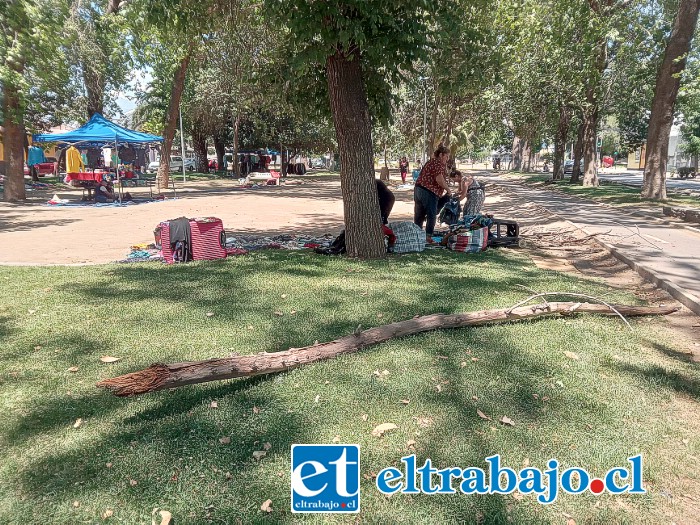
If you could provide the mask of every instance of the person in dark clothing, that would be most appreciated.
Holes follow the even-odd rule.
[[[425,222],[426,242],[430,244],[434,243],[432,237],[437,217],[440,197],[449,196],[450,190],[447,180],[447,174],[446,165],[450,155],[449,150],[443,146],[439,146],[434,153],[434,157],[424,165],[416,182],[414,190],[414,223],[422,228]]]
[[[388,218],[395,202],[395,196],[388,188],[384,182],[376,178],[377,192],[379,200],[382,222],[382,224],[388,224]]]

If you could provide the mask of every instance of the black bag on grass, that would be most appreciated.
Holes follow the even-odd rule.
[[[315,251],[316,253],[326,255],[340,255],[346,253],[345,236],[345,231],[343,230],[328,248],[316,248]]]

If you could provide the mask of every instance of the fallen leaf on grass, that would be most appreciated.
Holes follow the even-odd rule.
[[[318,403],[320,398],[320,395],[316,395],[314,399],[314,403]]]
[[[261,459],[266,456],[267,452],[265,451],[254,451],[252,454],[254,459],[259,461]]]
[[[441,393],[442,391],[442,386],[439,384],[435,386],[436,389],[438,393]]]
[[[447,356],[439,355],[436,356],[437,359],[441,359],[445,360],[450,359]]]
[[[477,401],[478,401],[478,398],[475,394],[473,397],[472,395],[472,400]]]
[[[460,367],[466,367],[467,363],[468,362],[463,361],[460,363]]]
[[[295,310],[291,310],[290,313],[290,315],[294,315],[298,312]]]
[[[415,450],[416,441],[414,440],[409,440],[406,444],[407,448],[413,450]]]
[[[505,425],[514,426],[514,422],[511,419],[504,415],[500,420],[501,423]]]
[[[366,422],[368,419],[368,415],[366,414],[364,414],[360,417],[362,417],[362,420]]]
[[[171,512],[164,510],[160,510],[157,508],[155,508],[152,513],[152,525],[170,525],[171,524],[172,516]],[[156,515],[160,516],[161,520],[160,524],[156,523]]]
[[[490,420],[491,418],[481,411],[482,410],[477,409],[477,415],[482,419],[486,420]]]
[[[38,345],[34,347],[34,350],[38,351],[42,349],[43,347],[40,345]]]
[[[333,439],[332,442],[335,443],[340,443],[341,439],[340,436],[336,435]]]
[[[404,405],[408,405],[410,402],[410,400],[408,399],[403,399],[399,402]]]
[[[73,501],[72,505],[75,509],[76,508],[80,507],[80,502],[76,500],[77,501]]]
[[[113,363],[119,361],[121,358],[109,356],[102,356],[101,358],[100,356],[100,361],[104,363]]]
[[[106,468],[112,468],[113,464],[111,462],[107,462],[109,463],[106,463]]]
[[[471,358],[472,362],[476,362],[480,359],[476,357],[473,357]]]
[[[378,313],[377,316],[378,320],[379,319],[383,318],[383,314],[382,313]]]
[[[283,312],[279,311],[275,311],[274,314],[274,315],[278,316],[282,316],[284,315]]]
[[[73,428],[77,429],[78,428],[82,425],[83,421],[81,418],[78,418],[73,425]]]
[[[372,430],[372,435],[376,437],[382,437],[385,433],[398,428],[396,424],[390,423],[385,423],[377,426]]]
[[[428,417],[417,417],[416,420],[418,425],[422,427],[427,427],[431,426],[433,422],[432,418]]]
[[[78,371],[79,369],[79,367],[75,366],[68,368],[67,371],[70,372],[74,373]]]
[[[266,451],[270,450],[272,447],[271,443],[267,442],[266,441],[263,445],[263,449]]]
[[[114,513],[112,509],[106,509],[102,514],[102,519],[107,519],[113,516]]]
[[[218,404],[217,401],[212,401],[210,404],[210,408],[218,408]]]
[[[206,315],[208,317],[212,317],[216,314],[212,312],[207,312]]]
[[[132,487],[137,485],[139,483],[136,480],[132,479],[130,479],[129,483]]]
[[[579,356],[576,353],[568,351],[566,351],[565,350],[564,355],[570,359],[575,360],[579,360]]]
[[[255,414],[259,414],[261,409],[256,406],[255,405],[252,409],[253,413]]]
[[[281,296],[279,296],[283,299],[286,299],[287,298],[287,294],[281,294]]]
[[[219,438],[220,445],[221,444],[230,444],[231,442],[231,438],[228,436],[224,436],[226,437]]]
[[[262,504],[260,508],[262,511],[270,513],[272,510],[271,506],[272,502],[270,499],[268,499]]]

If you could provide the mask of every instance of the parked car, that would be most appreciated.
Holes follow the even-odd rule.
[[[573,171],[574,160],[566,160],[564,163],[564,173],[572,173]],[[580,164],[580,172],[583,172],[583,159],[581,159]]]
[[[316,169],[322,169],[326,167],[325,163],[325,159],[318,157],[319,158],[315,158],[311,159],[310,163],[310,167]]]
[[[55,172],[55,167],[56,159],[53,157],[46,157],[46,161],[35,165],[37,168],[39,178],[48,175],[53,175]],[[27,165],[25,163],[24,168],[24,176],[30,176],[30,171]]]
[[[169,168],[171,172],[180,171],[182,170],[182,166],[183,160],[181,156],[170,156]],[[158,160],[150,163],[147,168],[147,171],[152,173],[157,172],[160,166],[160,161]],[[189,171],[194,171],[195,167],[194,159],[186,158],[185,161],[185,168]]]

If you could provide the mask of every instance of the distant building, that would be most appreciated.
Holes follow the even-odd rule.
[[[680,132],[680,128],[675,125],[670,129],[667,170],[672,171],[682,167],[693,166],[693,161],[692,156],[685,154],[681,151],[683,142]],[[645,167],[646,146],[644,144],[642,147],[628,154],[628,159],[627,168],[643,170]]]

